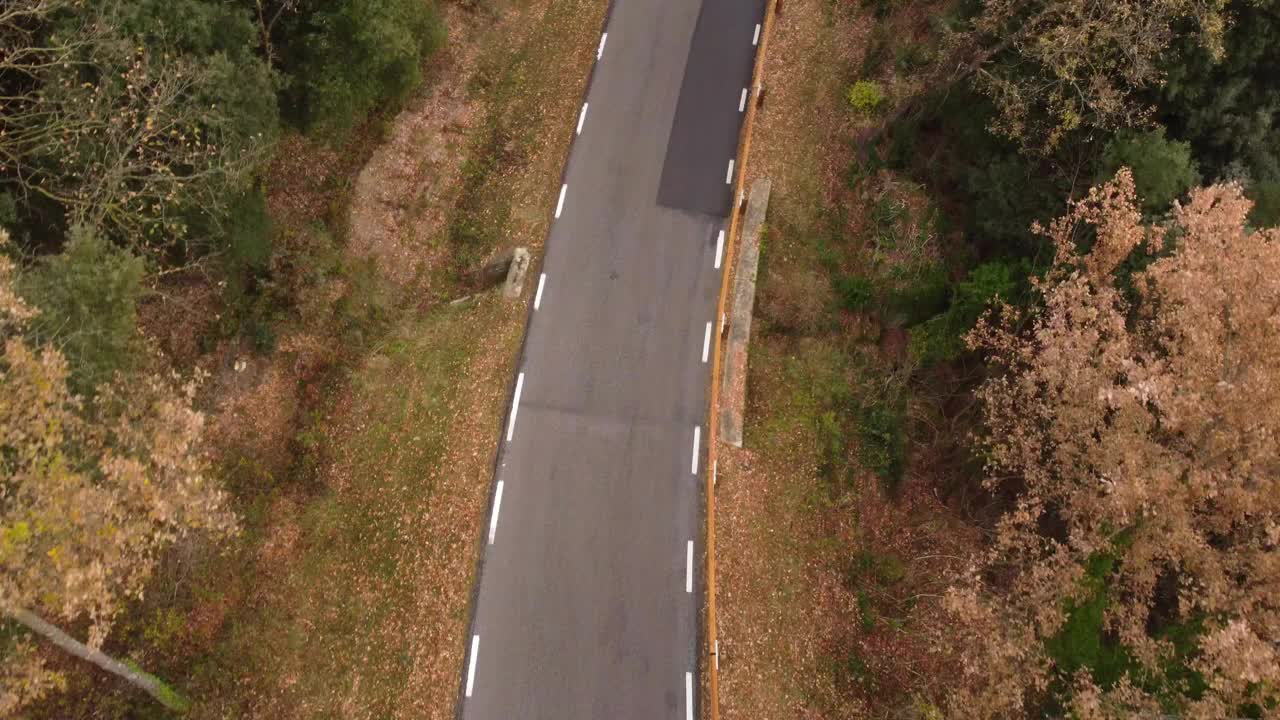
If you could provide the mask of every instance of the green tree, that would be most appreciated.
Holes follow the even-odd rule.
[[[30,272],[24,274],[19,287],[25,299],[41,311],[29,324],[29,333],[36,345],[56,345],[67,359],[70,367],[70,384],[75,393],[86,394],[110,379],[115,372],[130,369],[137,351],[137,308],[143,289],[144,267],[142,259],[114,246],[99,234],[87,228],[74,227],[63,253],[42,258]]]
[[[1017,143],[1022,151],[1044,157],[1054,155],[1069,138],[1087,129],[1109,131],[1143,125],[1152,113],[1142,94],[1158,86],[1163,78],[1162,66],[1173,41],[1184,37],[1204,48],[1209,58],[1221,58],[1228,0],[979,0],[961,5],[973,13],[948,39],[953,51],[916,93],[904,99],[882,124],[858,138],[863,149],[874,144],[888,127],[959,81],[965,81],[990,99],[996,110],[990,126],[994,132]]]
[[[1161,65],[1172,43],[1182,37],[1202,48],[1209,58],[1221,57],[1227,0],[984,0],[967,40],[977,47],[975,59],[962,67],[961,74],[971,73],[975,86],[993,100],[998,112],[991,129],[1014,140],[1030,153],[1051,154],[1075,131],[1089,127],[1106,131],[1138,126],[1150,115],[1140,93],[1161,83]]]
[[[1200,179],[1189,143],[1167,139],[1163,127],[1145,132],[1122,131],[1107,144],[1103,153],[1099,178],[1112,178],[1123,166],[1132,169],[1137,192],[1145,212],[1155,212],[1168,208],[1172,202],[1192,187],[1199,184]]]
[[[0,87],[4,92],[4,112],[0,114],[0,187],[22,198],[38,198],[57,207],[72,224],[90,224],[120,243],[159,252],[185,247],[194,218],[216,229],[225,217],[230,199],[246,188],[273,136],[277,123],[273,82],[264,62],[256,56],[257,36],[246,10],[211,0],[77,2],[73,0],[15,0],[0,11],[0,44],[10,51],[0,56]]]
[[[1179,39],[1161,63],[1167,79],[1149,95],[1158,109],[1158,119],[1169,128],[1172,137],[1191,142],[1203,170],[1212,180],[1231,175],[1231,166],[1241,166],[1254,181],[1280,182],[1280,83],[1275,82],[1280,73],[1280,4],[1274,0],[1231,0],[1228,9],[1233,18],[1223,39],[1223,54],[1219,58],[1188,38]]]
[[[299,122],[305,127],[329,131],[343,131],[363,121],[371,111],[387,100],[401,100],[420,82],[420,66],[425,57],[444,43],[446,31],[432,4],[421,0],[329,0],[317,4],[313,11],[302,11],[280,23],[282,67],[290,76],[289,100]]]

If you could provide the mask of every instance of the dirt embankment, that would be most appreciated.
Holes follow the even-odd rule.
[[[444,12],[451,42],[430,67],[424,90],[390,122],[385,139],[358,174],[352,191],[347,249],[352,257],[375,260],[382,276],[402,290],[426,291],[431,269],[448,250],[442,236],[455,196],[468,138],[476,119],[478,98],[468,89],[483,48],[477,37],[479,21],[475,14],[450,4]],[[520,12],[506,12],[497,22],[499,32],[509,33]]]

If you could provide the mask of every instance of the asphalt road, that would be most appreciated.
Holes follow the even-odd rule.
[[[613,0],[563,180],[536,292],[500,452],[462,681],[461,720],[646,720],[697,717],[703,530],[702,503],[709,348],[720,279],[719,244],[727,225],[734,157],[764,0]]]

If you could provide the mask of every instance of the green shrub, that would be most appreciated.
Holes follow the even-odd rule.
[[[7,191],[0,191],[0,227],[11,228],[15,225],[18,219],[18,206],[16,201],[11,193]]]
[[[856,111],[862,113],[870,113],[878,109],[884,102],[886,98],[880,84],[869,80],[860,80],[853,84],[848,91],[847,99],[851,107]]]
[[[888,16],[892,8],[890,0],[861,0],[861,4],[863,8],[872,10],[874,17],[878,19],[883,19]]]
[[[833,279],[833,284],[841,306],[846,310],[852,312],[861,312],[867,310],[871,305],[875,297],[875,288],[871,280],[860,276],[842,274]]]
[[[846,692],[857,690],[870,690],[874,685],[874,678],[870,669],[865,661],[861,658],[856,645],[852,644],[842,653],[844,658],[833,661],[836,686]]]
[[[875,630],[876,624],[876,614],[870,597],[865,590],[860,590],[857,594],[857,608],[861,627],[864,633],[869,633]]]
[[[963,337],[974,325],[978,318],[996,298],[1015,304],[1025,296],[1030,265],[1024,258],[1016,261],[994,261],[982,264],[971,270],[967,278],[955,286],[950,305],[945,311],[913,327],[911,331],[909,351],[922,365],[927,366],[956,359],[964,350]]]
[[[1256,227],[1273,227],[1280,226],[1280,182],[1256,183],[1249,191],[1248,195],[1254,201],[1255,205],[1249,216],[1250,223]]]
[[[895,326],[904,327],[915,325],[942,312],[948,307],[949,291],[949,282],[944,268],[937,264],[931,264],[921,269],[891,278],[890,287],[886,300],[886,321]]]
[[[1068,677],[1081,669],[1088,669],[1096,682],[1104,688],[1110,687],[1124,674],[1135,667],[1129,652],[1109,634],[1104,626],[1108,597],[1109,580],[1115,563],[1115,556],[1098,552],[1091,559],[1085,576],[1082,580],[1085,592],[1080,600],[1069,604],[1066,621],[1056,635],[1044,641],[1046,650],[1055,663],[1058,672]]]
[[[36,342],[57,344],[68,359],[71,385],[77,393],[89,393],[118,370],[126,370],[134,364],[137,347],[137,307],[143,291],[144,265],[141,259],[113,245],[89,228],[73,228],[63,253],[43,258],[20,280],[20,291],[40,312],[31,323],[30,328]]]
[[[243,195],[232,202],[225,229],[226,241],[226,258],[229,273],[246,272],[256,274],[264,273],[269,269],[272,251],[272,224],[265,198],[260,192],[254,191]]]
[[[896,229],[899,222],[907,216],[908,210],[907,205],[902,201],[890,196],[886,196],[878,199],[872,206],[871,211],[872,219],[879,234],[890,234]]]
[[[889,47],[890,41],[888,32],[881,23],[876,25],[871,32],[861,66],[861,75],[865,77],[873,76],[879,73],[888,59],[890,52]]]
[[[898,72],[906,74],[914,72],[928,65],[932,58],[928,49],[920,43],[906,42],[895,49],[895,65]]]
[[[820,476],[834,487],[840,488],[847,477],[847,465],[846,460],[847,444],[845,430],[838,414],[834,410],[820,413],[815,419],[815,435],[819,448],[819,461],[818,468]]]
[[[896,489],[905,473],[906,465],[906,448],[905,417],[900,409],[881,403],[863,408],[858,419],[859,458],[864,467],[878,476],[891,491]]]
[[[249,319],[245,325],[246,333],[252,343],[254,350],[260,354],[269,354],[275,350],[277,338],[268,317],[254,316]]]
[[[949,310],[911,328],[908,347],[909,353],[922,367],[926,367],[949,361],[959,356],[964,350],[963,337],[968,328],[960,325],[956,322],[955,313]]]

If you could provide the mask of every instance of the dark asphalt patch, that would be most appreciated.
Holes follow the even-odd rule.
[[[695,28],[677,105],[659,185],[657,200],[663,206],[727,217],[731,203],[732,184],[725,183],[729,162],[736,154],[741,124],[745,115],[738,110],[742,90],[749,83],[756,49],[752,42],[756,24],[762,20],[765,0],[704,0]]]

